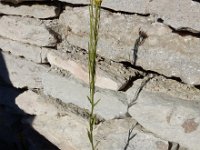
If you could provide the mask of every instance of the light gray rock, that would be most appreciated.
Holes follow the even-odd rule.
[[[149,0],[128,0],[124,1],[120,0],[105,0],[102,2],[102,6],[108,8],[112,9],[116,11],[128,12],[133,13],[143,14],[147,14],[149,13],[148,10],[148,6],[150,2]]]
[[[166,78],[161,76],[157,76],[152,79],[146,84],[144,88],[146,91],[153,92],[157,92],[164,93],[173,97],[174,97],[185,100],[192,101],[199,101],[200,99],[200,90],[192,86],[184,84],[181,83],[171,79],[166,79]],[[137,82],[133,84],[135,84],[135,85],[139,82]],[[139,85],[140,84],[136,85],[139,86]]]
[[[199,26],[200,18],[200,3],[196,1],[189,0],[185,0],[179,1],[181,0],[175,0],[172,2],[169,0],[153,0],[150,4],[149,11],[157,17],[163,19],[165,23],[174,28],[177,30],[188,30],[195,33],[199,33],[200,31],[200,24]]]
[[[90,108],[90,104],[87,98],[89,94],[89,90],[88,86],[81,83],[77,81],[71,77],[67,76],[62,77],[54,73],[44,73],[42,77],[42,82],[44,89],[45,94],[46,94],[59,99],[66,103],[72,103],[80,107],[85,109],[89,109]],[[126,113],[127,107],[126,102],[126,96],[125,94],[121,92],[117,92],[109,90],[96,89],[95,97],[95,101],[100,99],[100,101],[96,107],[95,109],[95,113],[96,113],[105,119],[111,119],[115,117],[117,117]]]
[[[22,42],[40,46],[55,46],[57,41],[53,34],[52,34],[40,20],[32,18],[19,17],[13,16],[4,16],[0,18],[0,36],[14,40]]]
[[[105,60],[101,60],[101,58],[97,58],[96,79],[96,86],[97,86],[104,89],[118,90],[122,88],[126,85],[130,79],[131,78],[137,76],[138,73],[139,75],[139,72],[133,69],[129,68],[125,68],[122,64],[113,62],[112,63]],[[86,83],[87,84],[89,83],[88,62],[88,55],[86,52],[77,50],[76,52],[66,53],[59,51],[55,51],[49,52],[47,58],[48,58],[48,62],[52,65],[70,72],[75,78],[80,80]]]
[[[98,149],[101,150],[150,150],[168,150],[169,146],[168,142],[156,137],[149,133],[145,133],[145,132],[140,130],[137,126],[134,129],[136,122],[130,119],[122,119],[118,120],[111,120],[107,121],[97,126],[95,137],[98,142],[99,140]],[[128,135],[131,130],[133,130],[132,131],[128,137]],[[134,136],[132,139],[130,137]],[[129,137],[129,141],[128,140]]]
[[[199,99],[195,100],[196,98],[191,95],[188,99],[187,96],[181,95],[183,96],[177,96],[169,92],[164,93],[164,90],[159,91],[159,86],[156,88],[151,89],[153,84],[150,81],[140,93],[136,102],[129,110],[129,112],[133,118],[137,120],[144,128],[162,138],[170,141],[178,143],[183,146],[191,150],[196,150],[199,146],[200,130],[199,126],[200,122],[200,103]],[[127,91],[129,99],[131,99],[131,95],[135,95],[134,94],[138,88],[137,81],[134,86]],[[161,83],[161,87],[166,84]],[[152,84],[149,87],[148,84]],[[191,88],[187,90],[192,90]],[[180,92],[180,94],[184,91]]]
[[[163,1],[155,0],[151,0],[153,1],[147,0],[123,0],[125,1],[119,0],[106,0],[102,2],[102,7],[108,8],[116,11],[120,11],[133,13],[144,14],[151,14],[157,18],[162,18],[166,24],[167,24],[178,30],[182,29],[183,30],[188,30],[194,32],[200,32],[200,26],[198,23],[200,20],[200,15],[199,17],[200,11],[200,5],[198,2],[189,0],[180,1],[178,0],[174,0],[172,4],[170,0],[161,0]],[[91,0],[61,0],[61,1],[74,4],[89,4]]]
[[[101,13],[101,20],[99,37],[98,50],[97,52],[102,56],[113,60],[122,61],[127,60],[131,60],[132,55],[131,50],[133,48],[135,40],[137,39],[138,35],[139,28],[143,26],[144,24],[148,24],[148,21],[144,18],[140,17],[136,15],[123,15],[119,13],[112,13],[108,11],[102,10]],[[59,22],[64,28],[61,34],[64,38],[66,36],[67,41],[72,44],[80,47],[86,49],[88,48],[89,30],[89,12],[88,7],[76,8],[66,7],[66,10],[60,15]]]
[[[0,14],[13,15],[27,16],[31,17],[40,18],[50,18],[58,16],[59,12],[59,10],[56,6],[40,5],[37,4],[33,5],[25,5],[13,6],[5,4],[0,3]]]
[[[88,122],[80,117],[73,115],[75,114],[70,113],[66,113],[66,115],[65,116],[57,117],[50,117],[46,115],[44,115],[36,116],[32,124],[33,128],[41,134],[52,143],[62,150],[86,150],[90,149],[90,144],[87,136],[87,132]]]
[[[43,0],[1,0],[2,2],[6,2],[10,3],[17,4],[24,2],[31,2],[36,1],[34,2],[45,1]]]
[[[148,6],[150,2],[149,0],[123,0],[125,1],[119,0],[103,0],[102,5],[102,7],[108,8],[116,11],[120,11],[134,13],[144,14],[148,14]],[[74,4],[86,4],[86,5],[90,3],[90,0],[61,0],[61,1]]]
[[[15,102],[18,107],[26,113],[33,115],[45,115],[50,117],[53,116],[55,117],[59,112],[57,108],[53,105],[48,102],[47,99],[44,98],[38,94],[30,90],[23,93],[16,97]]]
[[[141,66],[145,69],[148,70],[152,70],[170,77],[179,77],[182,81],[186,83],[195,85],[196,84],[200,84],[200,80],[198,76],[200,72],[200,68],[199,61],[200,63],[198,50],[200,46],[199,43],[200,43],[200,39],[192,36],[187,36],[183,37],[173,33],[169,32],[166,27],[160,24],[153,24],[151,28],[147,29],[147,33],[149,37],[148,37],[144,43],[139,49],[137,55],[136,65]]]
[[[0,37],[0,49],[2,49],[4,51],[10,52],[12,54],[20,57],[24,57],[25,59],[30,60],[37,63],[47,63],[47,53],[54,50],[51,49],[42,47],[40,47],[36,46],[15,41],[7,39]]]
[[[119,0],[106,0],[102,2],[102,7],[108,8],[117,11],[128,12],[132,13],[145,14],[150,14],[154,16],[155,18],[159,18],[163,19],[165,23],[174,28],[177,30],[188,30],[192,32],[196,33],[200,32],[200,26],[198,23],[200,20],[200,15],[199,17],[200,11],[200,5],[198,2],[189,0],[180,1],[178,0],[174,0],[172,4],[170,0],[161,0],[163,1],[155,0],[151,0],[153,1],[147,0],[123,0],[125,1]],[[88,4],[91,2],[88,0],[61,0],[61,1],[74,4]]]
[[[197,85],[200,84],[200,80],[199,76],[200,72],[200,63],[198,50],[200,47],[200,39],[192,36],[181,36],[172,32],[170,28],[160,23],[152,23],[152,19],[149,17],[140,17],[136,15],[125,15],[118,13],[111,13],[107,11],[102,10],[98,49],[97,53],[106,58],[117,61],[122,61],[135,62],[136,66],[140,66],[146,70],[151,70],[170,77],[173,76],[181,78],[182,81],[189,84],[193,84]],[[82,48],[87,49],[87,45],[89,37],[89,16],[87,7],[81,8],[72,8],[66,7],[66,9],[60,17],[59,21],[61,25],[65,28],[61,34],[67,39],[69,43],[78,46]],[[138,37],[139,29],[145,31],[148,37],[135,53],[136,59],[135,59],[133,50],[135,42]]]
[[[39,65],[29,61],[4,53],[1,52],[0,55],[0,74],[1,78],[9,84],[11,84],[15,87],[18,88],[22,88],[26,87],[31,88],[42,88],[42,84],[41,77],[43,73],[48,71],[48,70],[45,66]]]

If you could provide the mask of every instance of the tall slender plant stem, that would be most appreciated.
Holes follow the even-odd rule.
[[[95,86],[96,68],[96,53],[98,41],[98,35],[99,29],[101,4],[102,0],[90,0],[89,12],[90,16],[90,37],[88,45],[89,53],[88,52],[89,57],[88,60],[89,78],[90,94],[88,98],[89,101],[91,106],[90,110],[89,121],[88,137],[91,144],[91,146],[92,150],[95,150],[97,146],[97,144],[95,144],[94,139],[93,132],[96,120],[96,115],[95,117],[94,111],[95,107],[99,101],[95,101],[94,97],[95,93]]]

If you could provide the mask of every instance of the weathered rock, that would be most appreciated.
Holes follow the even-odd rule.
[[[60,149],[85,150],[90,148],[89,140],[88,139],[87,134],[88,122],[85,120],[71,113],[67,112],[66,111],[65,115],[59,116],[51,116],[51,120],[48,115],[42,115],[36,116],[32,123],[33,128],[35,129],[46,138],[54,144]],[[95,136],[95,141],[99,141],[98,148],[100,150],[104,150],[113,149],[120,150],[125,147],[127,143],[128,133],[131,128],[136,125],[136,121],[129,119],[123,119],[121,120],[113,120],[107,121],[101,124],[96,127],[94,132]],[[168,150],[168,142],[167,142],[155,137],[149,133],[145,133],[136,126],[130,136],[137,134],[132,140],[130,140],[128,145],[127,150],[135,148],[137,150],[143,149],[154,150]]]
[[[149,91],[152,92],[159,92],[167,94],[171,96],[186,100],[193,101],[199,101],[200,99],[200,90],[192,86],[184,84],[181,83],[171,79],[167,79],[161,76],[157,76],[149,81],[144,88],[144,89]]]
[[[31,2],[36,1],[34,2],[45,1],[43,0],[1,0],[2,2],[6,2],[10,3],[17,4],[24,2]]]
[[[9,84],[11,84],[15,87],[20,88],[28,87],[29,88],[42,88],[41,77],[43,73],[48,71],[48,69],[44,66],[38,65],[32,62],[28,61],[27,61],[24,59],[18,58],[5,53],[0,52],[0,76],[3,80]]]
[[[121,64],[113,62],[112,63],[105,60],[101,60],[101,58],[97,58],[97,66],[96,71],[97,69],[96,78],[96,86],[100,87],[101,88],[115,90],[121,89],[130,79],[130,78],[135,77],[138,73],[139,72],[135,70],[130,68],[126,68]],[[78,51],[70,53],[66,53],[58,51],[53,51],[47,54],[48,62],[52,65],[68,71],[76,78],[79,79],[87,84],[89,83],[88,62],[87,56],[89,55],[83,51]]]
[[[118,0],[104,0],[102,3],[102,7],[108,8],[116,11],[120,11],[134,13],[144,14],[148,14],[148,6],[150,2],[149,0],[124,0],[126,1]],[[74,4],[89,4],[90,2],[90,0],[61,0],[61,1]]]
[[[136,15],[123,15],[119,13],[110,13],[109,11],[101,10],[101,21],[99,37],[98,49],[98,53],[104,57],[114,60],[121,61],[130,60],[132,56],[132,50],[134,43],[138,36],[138,32],[140,27],[144,24],[148,24],[148,21],[144,18],[140,17]],[[88,48],[89,30],[89,12],[88,7],[78,8],[74,8],[66,7],[66,10],[61,15],[59,19],[60,24],[64,27],[65,31],[60,34],[67,36],[66,38],[68,42],[72,44],[80,47],[86,49]]]
[[[109,59],[117,61],[122,61],[135,62],[136,65],[141,67],[147,70],[151,70],[170,77],[173,76],[180,77],[183,82],[196,85],[200,84],[200,80],[199,76],[200,72],[200,63],[198,50],[200,47],[200,39],[195,37],[189,36],[183,37],[172,32],[170,28],[160,23],[152,23],[151,19],[147,17],[140,17],[136,15],[125,15],[117,13],[112,13],[102,10],[99,39],[98,50],[97,52],[102,56]],[[68,30],[63,31],[62,33],[71,44],[76,45],[82,48],[87,49],[87,45],[89,37],[89,16],[87,7],[81,8],[72,8],[66,7],[66,11],[61,15],[60,20],[60,24]],[[145,31],[148,37],[140,47],[138,51],[133,52],[135,42],[138,37],[139,28]]]
[[[167,24],[178,30],[182,29],[184,30],[188,30],[194,32],[200,32],[200,26],[198,23],[200,20],[200,5],[198,2],[189,0],[185,0],[180,2],[179,0],[173,1],[173,3],[172,4],[170,0],[161,0],[163,1],[155,0],[151,1],[147,0],[134,0],[136,1],[128,0],[123,1],[121,0],[107,0],[102,2],[102,7],[108,8],[116,11],[120,11],[133,13],[146,14],[150,14],[154,15],[154,17],[158,18],[162,18],[166,24]],[[70,3],[75,4],[89,4],[91,0],[61,0],[61,1]]]
[[[137,55],[136,65],[141,66],[145,69],[148,70],[152,70],[160,73],[170,77],[172,76],[174,77],[178,77],[184,82],[190,84],[200,84],[199,73],[200,75],[200,67],[199,63],[200,63],[198,50],[200,47],[199,42],[200,44],[200,39],[191,36],[187,36],[183,37],[169,32],[166,27],[161,24],[153,24],[151,28],[147,31],[148,36],[149,36],[144,43],[139,49]]]
[[[136,122],[130,119],[122,119],[120,120],[112,120],[106,121],[97,127],[95,136],[97,141],[99,141],[98,148],[100,150],[123,150],[121,149],[128,150],[168,150],[169,146],[167,141],[165,141],[153,136],[152,134],[141,131],[137,126],[134,129]],[[128,137],[128,135],[131,129],[132,131],[131,133]],[[134,136],[132,139],[130,137]]]
[[[15,102],[18,107],[26,113],[33,115],[46,115],[50,117],[51,116],[55,116],[59,113],[58,112],[57,108],[53,105],[49,103],[48,102],[48,101],[41,96],[31,91],[27,91],[21,94],[17,97],[16,96]]]
[[[56,6],[40,5],[37,4],[33,5],[29,6],[31,5],[24,5],[16,6],[12,6],[0,3],[0,14],[17,15],[24,16],[28,16],[38,18],[50,18],[58,16],[59,12],[59,10]]]
[[[51,142],[56,145],[59,149],[64,150],[85,150],[90,149],[90,144],[87,136],[87,132],[88,122],[85,120],[71,113],[67,113],[65,116],[59,117],[53,117],[49,118],[49,116],[44,115],[38,116],[35,118],[32,124],[33,128],[36,130]]]
[[[172,88],[173,84],[169,84],[165,81],[160,80],[160,84],[154,84],[155,80],[147,83],[145,87],[140,93],[137,100],[135,105],[132,106],[129,110],[129,112],[132,116],[135,119],[146,129],[164,139],[178,143],[183,146],[189,149],[194,150],[198,149],[199,146],[200,130],[199,126],[200,122],[200,118],[199,114],[200,104],[199,98],[197,99],[199,96],[199,93],[195,93],[198,95],[190,95],[187,99],[187,95],[183,94],[185,89],[179,85],[180,89],[174,89],[179,87],[177,86]],[[137,81],[132,88],[127,92],[130,100],[135,93],[138,87]],[[182,94],[179,97],[177,93],[172,90],[178,91],[180,90],[179,94]],[[169,89],[173,91],[163,92],[165,91],[169,90]],[[196,92],[188,92],[192,94]],[[166,90],[162,89],[166,87]],[[161,88],[161,91],[157,90]],[[192,91],[193,89],[187,89]],[[181,86],[186,86],[185,84]]]
[[[44,89],[45,94],[47,94],[55,98],[59,98],[61,100],[66,103],[72,103],[80,107],[85,109],[89,109],[90,108],[90,104],[87,98],[89,94],[89,89],[87,85],[83,84],[82,84],[71,77],[69,76],[65,76],[63,77],[56,74],[50,73],[43,75],[43,81],[42,81]],[[127,107],[126,103],[127,103],[125,94],[121,92],[115,92],[115,91],[99,89],[97,87],[95,95],[95,100],[101,99],[100,100],[100,101],[96,107],[95,110],[96,113],[105,119],[111,119],[115,117],[117,117],[126,113]]]
[[[4,16],[0,18],[0,36],[8,38],[14,40],[35,45],[42,46],[55,46],[57,41],[53,34],[52,34],[40,20],[32,18],[19,17],[13,16]]]
[[[200,23],[199,25],[200,19],[200,3],[195,1],[190,0],[186,0],[178,1],[180,0],[175,0],[172,2],[169,0],[153,0],[150,4],[149,11],[153,14],[157,16],[155,17],[162,18],[164,22],[165,23],[174,28],[177,30],[187,30],[198,33],[200,32]]]
[[[0,37],[0,49],[2,49],[4,51],[10,52],[12,54],[17,56],[26,58],[28,60],[35,61],[33,62],[40,63],[46,63],[47,61],[47,53],[52,50],[52,49],[41,47],[36,46],[19,42],[3,38]]]

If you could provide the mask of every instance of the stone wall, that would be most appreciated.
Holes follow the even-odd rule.
[[[200,5],[199,1],[185,0],[103,0],[102,8],[98,50],[96,86],[96,99],[102,99],[95,109],[99,121],[95,130],[95,138],[99,143],[99,150],[133,150],[198,150],[200,139],[200,44]],[[28,114],[35,115],[35,119],[30,123],[32,127],[60,149],[65,150],[89,150],[90,146],[87,137],[87,113],[90,106],[87,97],[89,92],[88,83],[87,56],[87,48],[89,36],[89,15],[88,8],[89,0],[62,0],[58,1],[28,0],[1,0],[0,5],[0,80],[4,85],[9,86],[8,90],[15,88],[25,91],[16,97],[15,105]],[[0,92],[1,104],[11,107],[9,102],[2,91]],[[138,48],[136,42],[140,36],[139,32],[147,35]],[[127,139],[131,130],[134,138]]]

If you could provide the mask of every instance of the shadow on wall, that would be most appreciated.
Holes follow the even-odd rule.
[[[2,53],[3,53],[0,49],[0,150],[59,150],[56,146],[51,143],[36,131],[32,128],[31,123],[33,121],[34,117],[33,115],[27,114],[22,110],[15,104],[15,98],[24,91],[20,90],[13,87],[9,77],[9,74]]]

